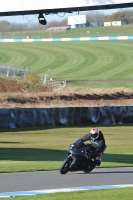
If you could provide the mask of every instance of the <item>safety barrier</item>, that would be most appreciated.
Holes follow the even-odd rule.
[[[26,108],[0,109],[0,128],[13,128],[26,127],[47,126],[66,126],[87,125],[92,125],[96,124],[109,125],[128,124],[133,123],[133,106],[104,106],[102,107],[77,107],[55,108]]]
[[[103,37],[81,37],[77,38],[79,37],[75,38],[44,38],[28,39],[0,39],[0,42],[58,42],[65,41],[65,42],[69,41],[67,42],[72,41],[105,41],[120,40],[133,40],[133,36],[105,36]]]

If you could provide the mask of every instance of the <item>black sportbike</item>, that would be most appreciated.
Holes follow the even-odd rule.
[[[60,172],[61,174],[65,174],[70,171],[70,172],[77,171],[82,171],[86,173],[88,173],[92,171],[96,166],[95,161],[95,157],[88,157],[90,150],[89,145],[84,143],[85,142],[80,142],[80,145],[78,142],[78,146],[76,143],[71,144],[68,149],[68,153],[67,151],[68,156],[63,162],[60,168]]]

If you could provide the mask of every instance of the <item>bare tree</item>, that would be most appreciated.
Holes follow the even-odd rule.
[[[104,13],[97,11],[89,11],[86,16],[87,21],[90,22],[91,21],[92,22],[97,21],[104,22],[106,17]]]
[[[10,27],[11,24],[7,21],[0,21],[0,30],[1,32],[5,32],[9,31]]]
[[[130,9],[126,10],[128,9],[123,9],[122,11],[127,17],[127,19],[129,24],[133,24],[133,9]]]
[[[129,24],[132,23],[133,23],[133,10],[131,9],[126,10],[128,9],[122,9],[117,12],[110,15],[106,16],[106,21],[120,21],[124,20],[128,22]]]

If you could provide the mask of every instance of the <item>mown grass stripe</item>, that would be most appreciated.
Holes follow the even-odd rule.
[[[43,78],[48,72],[48,68],[52,69],[51,70],[51,74],[54,79],[62,78],[66,78],[69,80],[91,80],[126,79],[132,79],[133,75],[132,65],[133,61],[133,50],[132,43],[122,42],[97,41],[97,42],[92,41],[84,42],[78,41],[73,42],[51,43],[43,43],[39,42],[33,43],[1,43],[0,54],[0,59],[1,63],[13,66],[17,66],[26,67],[30,66],[31,71],[40,74]],[[127,85],[131,87],[131,83]]]

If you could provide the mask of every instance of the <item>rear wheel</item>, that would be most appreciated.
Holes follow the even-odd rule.
[[[91,165],[91,164],[87,166],[83,171],[85,173],[89,173],[97,166],[95,165]]]
[[[72,161],[72,157],[70,156],[68,156],[64,161],[61,166],[60,168],[60,172],[61,174],[65,174],[69,171],[69,167]]]

